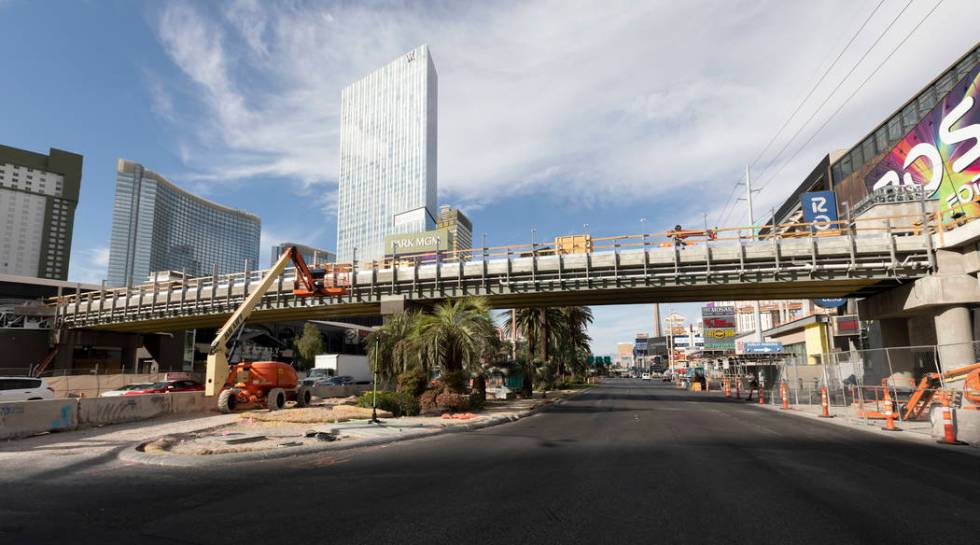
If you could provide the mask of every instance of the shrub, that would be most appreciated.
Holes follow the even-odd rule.
[[[440,378],[450,392],[459,393],[467,391],[468,374],[460,369],[456,371],[444,372]]]
[[[470,409],[471,405],[471,399],[469,394],[449,393],[441,393],[436,398],[436,402],[439,407],[455,411],[465,411]]]
[[[426,389],[428,380],[427,373],[420,369],[417,369],[404,372],[397,376],[398,391],[407,393],[415,397],[422,395]]]
[[[443,391],[440,389],[427,389],[419,398],[420,408],[422,412],[429,412],[437,409],[436,397]]]
[[[383,410],[391,412],[395,417],[408,416],[417,416],[420,412],[420,407],[418,399],[407,392],[397,392],[379,391],[377,394],[377,408]],[[368,391],[361,395],[357,403],[359,407],[372,408],[373,392]]]

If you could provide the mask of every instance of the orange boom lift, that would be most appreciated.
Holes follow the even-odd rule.
[[[211,345],[207,361],[205,396],[218,396],[217,404],[222,412],[229,412],[239,407],[261,405],[274,409],[282,408],[286,400],[295,400],[301,406],[308,404],[311,397],[310,389],[299,387],[296,372],[290,365],[280,362],[242,362],[230,367],[229,361],[235,350],[245,323],[254,309],[289,265],[293,264],[295,271],[293,294],[299,297],[334,297],[344,295],[347,291],[351,269],[349,265],[328,264],[326,268],[310,270],[297,248],[289,247],[272,266],[218,332]]]

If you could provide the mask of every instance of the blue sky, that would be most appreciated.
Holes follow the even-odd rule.
[[[116,159],[128,158],[220,203],[253,211],[263,217],[263,262],[271,244],[285,239],[334,248],[340,88],[420,43],[429,43],[439,76],[439,201],[463,207],[474,221],[476,241],[486,232],[489,245],[528,241],[533,226],[540,239],[584,229],[598,236],[640,232],[642,217],[651,232],[677,224],[698,225],[707,212],[711,223],[744,224],[745,210],[724,208],[734,183],[878,2],[452,2],[367,2],[239,1],[185,2],[0,0],[0,143],[42,152],[54,146],[86,156],[72,250],[71,279],[96,282],[105,275]],[[781,157],[775,153],[906,4],[886,1],[799,115],[755,165],[767,189],[757,197],[757,215],[780,203],[827,151],[848,147],[974,43],[980,6],[969,0],[946,0],[810,144],[793,152],[935,4],[926,0],[913,2]],[[650,329],[650,305],[596,308],[596,352],[612,352],[616,342]],[[694,304],[678,310],[695,318]]]

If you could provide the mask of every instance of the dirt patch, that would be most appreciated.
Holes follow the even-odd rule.
[[[256,421],[268,423],[297,423],[306,424],[346,422],[350,420],[369,419],[372,415],[372,409],[345,405],[335,405],[276,411],[251,411],[242,413],[241,418],[245,421]],[[390,412],[379,410],[377,415],[381,418],[393,418]]]

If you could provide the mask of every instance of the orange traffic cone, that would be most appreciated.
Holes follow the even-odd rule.
[[[783,405],[779,408],[783,410],[789,409],[789,389],[786,385],[786,381],[784,381],[779,383],[779,395],[783,400]]]
[[[821,412],[820,417],[829,418],[832,416],[829,413],[829,406],[827,390],[826,386],[821,386]]]
[[[900,429],[895,427],[894,420],[895,418],[893,401],[891,397],[890,392],[887,388],[885,388],[884,395],[884,413],[886,424],[882,429],[884,431],[901,431]]]
[[[763,387],[760,382],[760,384],[758,388],[758,404],[765,404],[764,395],[764,391]]]
[[[731,398],[731,385],[730,380],[725,380],[724,385],[724,390],[726,399],[727,398]]]
[[[954,445],[966,445],[967,443],[957,440],[955,426],[953,420],[953,414],[951,409],[947,392],[945,390],[941,393],[943,417],[944,435],[942,440],[937,441],[936,443]]]

